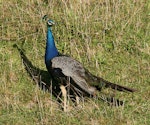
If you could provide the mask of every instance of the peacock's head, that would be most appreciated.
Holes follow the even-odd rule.
[[[51,26],[55,24],[52,20],[48,20],[47,23],[48,26]]]
[[[55,24],[52,20],[48,19],[47,15],[44,15],[43,17],[43,21],[44,19],[47,23],[47,26],[51,27],[52,26]]]

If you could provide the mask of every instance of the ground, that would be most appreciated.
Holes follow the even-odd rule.
[[[150,21],[150,4],[149,0],[138,0],[134,1],[130,0],[121,0],[123,1],[113,0],[108,1],[106,0],[74,0],[66,1],[62,0],[58,1],[52,0],[51,1],[45,0],[25,0],[27,1],[14,0],[6,1],[0,0],[0,29],[0,67],[1,65],[0,76],[1,80],[0,85],[0,124],[9,124],[13,125],[20,124],[26,124],[31,125],[35,124],[54,125],[80,125],[100,125],[148,125],[150,122],[150,90]],[[100,100],[93,98],[81,98],[79,106],[75,106],[75,104],[69,101],[70,110],[68,112],[64,112],[61,107],[61,104],[55,96],[44,87],[38,86],[27,71],[21,54],[15,46],[16,45],[20,48],[30,63],[29,63],[37,72],[44,73],[40,75],[50,84],[49,77],[44,76],[47,72],[44,62],[44,58],[46,35],[46,23],[41,19],[45,14],[56,23],[52,29],[57,48],[61,53],[69,55],[81,62],[87,69],[95,75],[100,76],[111,82],[137,89],[138,91],[134,93],[126,93],[113,91],[109,89],[103,90],[100,94],[112,95],[124,101],[124,105],[119,107],[111,106]]]

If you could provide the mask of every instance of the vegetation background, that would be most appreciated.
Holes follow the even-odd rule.
[[[17,125],[32,125],[36,124],[45,125],[101,125],[146,125],[150,124],[150,42],[150,0],[65,0],[8,0],[10,1],[0,0],[0,73],[0,125],[6,124]],[[133,94],[104,90],[107,94],[114,95],[125,102],[123,106],[119,107],[109,106],[105,103],[96,99],[92,99],[82,100],[79,107],[74,106],[74,104],[70,104],[71,109],[68,113],[63,112],[56,98],[52,94],[47,91],[43,91],[39,86],[34,84],[35,83],[26,71],[20,55],[17,49],[12,46],[16,44],[22,49],[24,53],[34,66],[42,70],[46,70],[44,62],[44,57],[46,34],[46,24],[42,20],[42,16],[46,14],[55,21],[56,25],[52,28],[56,44],[61,53],[68,54],[78,60],[94,74],[102,77],[110,81],[137,89],[139,91]]]

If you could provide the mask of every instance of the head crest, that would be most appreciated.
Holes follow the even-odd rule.
[[[50,26],[54,25],[55,24],[52,20],[48,19],[48,16],[46,15],[44,15],[42,19],[47,22],[47,25]]]

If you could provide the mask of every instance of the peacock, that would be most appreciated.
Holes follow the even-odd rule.
[[[72,87],[74,91],[78,91],[88,95],[95,96],[96,92],[101,89],[106,87],[107,89],[108,87],[110,88],[121,91],[135,92],[137,90],[130,88],[126,87],[121,85],[115,84],[103,79],[104,78],[98,77],[92,74],[86,69],[84,67],[80,62],[76,60],[69,56],[63,55],[61,55],[56,47],[54,40],[54,39],[51,28],[54,24],[55,23],[51,20],[47,20],[47,37],[45,55],[45,61],[46,67],[49,73],[54,80],[59,81],[60,81],[61,84],[65,84],[65,85],[69,82]]]

